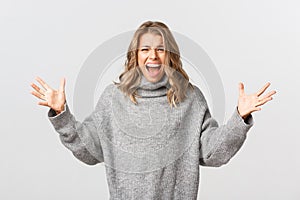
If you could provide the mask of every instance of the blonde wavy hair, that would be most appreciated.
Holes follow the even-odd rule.
[[[186,97],[186,93],[189,87],[193,88],[192,84],[189,82],[189,78],[187,74],[183,69],[178,46],[170,30],[164,23],[155,21],[147,21],[141,25],[136,31],[130,43],[127,54],[127,58],[125,62],[125,69],[123,73],[119,76],[119,83],[114,82],[117,86],[125,95],[129,96],[130,100],[135,104],[137,104],[136,98],[139,97],[137,90],[143,75],[138,65],[138,59],[139,41],[141,36],[146,33],[150,33],[159,35],[162,37],[166,54],[164,66],[164,71],[168,78],[169,83],[170,87],[167,92],[167,100],[171,107],[173,106],[177,107],[176,103],[177,104],[183,101]]]

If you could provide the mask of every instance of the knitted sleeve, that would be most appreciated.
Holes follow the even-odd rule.
[[[103,122],[106,118],[105,116],[101,118],[102,115],[105,115],[105,110],[108,106],[107,105],[107,100],[108,86],[99,99],[99,100],[95,109],[89,116],[85,118],[83,122],[76,121],[75,117],[71,113],[67,104],[66,103],[64,111],[57,115],[54,110],[50,109],[48,113],[48,117],[50,121],[55,129],[59,134],[60,139],[63,145],[71,151],[76,158],[85,163],[89,165],[94,165],[104,161],[100,138],[99,137],[100,132],[99,127]]]
[[[203,113],[203,120],[201,125],[200,144],[200,165],[207,166],[218,167],[222,165],[227,163],[238,151],[241,147],[245,140],[248,131],[253,125],[253,119],[251,115],[245,120],[240,116],[236,108],[233,113],[231,117],[226,124],[219,126],[217,122],[211,115],[205,99],[203,95],[199,89],[196,89],[198,94],[199,101],[201,101],[201,113]]]

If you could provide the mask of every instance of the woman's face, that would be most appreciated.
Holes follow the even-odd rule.
[[[145,78],[150,82],[154,83],[160,81],[164,74],[164,69],[163,69],[165,61],[165,57],[166,55],[162,37],[159,35],[151,33],[145,33],[140,37],[138,51],[138,64]]]

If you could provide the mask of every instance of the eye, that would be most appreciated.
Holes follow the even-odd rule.
[[[158,50],[156,51],[160,52],[164,52],[166,50],[162,47],[160,47],[156,49]]]
[[[140,51],[145,52],[149,51],[149,49],[147,48],[141,48]]]

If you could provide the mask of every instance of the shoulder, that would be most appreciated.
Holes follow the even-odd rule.
[[[115,87],[116,89],[116,85],[113,83],[111,83],[107,85],[104,89],[103,93],[101,94],[106,94],[111,93],[114,89]]]
[[[105,87],[98,100],[96,108],[99,109],[99,107],[103,106],[105,107],[109,106],[110,103],[112,98],[112,94],[114,90],[117,87],[112,83],[111,83]]]
[[[198,105],[200,110],[206,110],[208,107],[208,105],[205,97],[203,93],[199,87],[195,85],[191,84],[192,86],[193,87],[189,89],[188,97],[192,103],[193,104],[197,105],[197,107]]]
[[[198,86],[191,84],[193,88],[190,89],[192,95],[190,96],[192,96],[198,100],[199,101],[206,101],[205,98],[204,94],[203,93]]]

